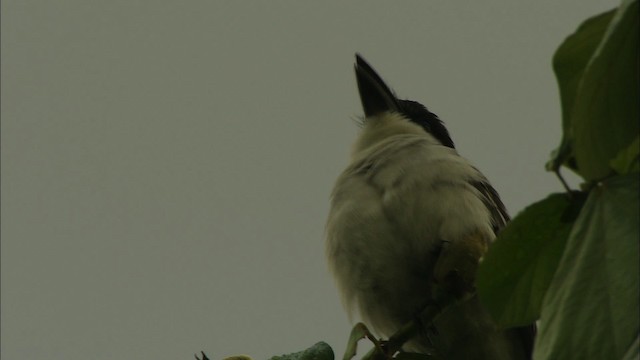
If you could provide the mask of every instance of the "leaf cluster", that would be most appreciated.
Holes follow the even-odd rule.
[[[558,172],[561,166],[569,168],[585,180],[584,191],[554,194],[526,208],[501,233],[480,266],[477,281],[479,296],[485,306],[502,326],[509,327],[540,321],[533,359],[631,359],[639,356],[640,282],[640,200],[639,196],[640,144],[638,106],[638,1],[626,0],[618,8],[588,19],[560,46],[553,58],[553,67],[558,81],[562,103],[563,125],[563,139],[547,165],[548,170]]]

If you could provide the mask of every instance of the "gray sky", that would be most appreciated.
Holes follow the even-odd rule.
[[[244,352],[258,359],[302,349],[323,339],[342,352],[350,327],[325,264],[323,231],[332,183],[344,166],[357,129],[353,119],[361,113],[353,72],[354,51],[361,52],[400,96],[421,101],[445,121],[461,154],[470,159],[491,179],[512,214],[562,186],[543,166],[560,139],[560,113],[558,93],[550,64],[553,51],[585,18],[616,6],[617,1],[579,0],[446,2],[442,1],[385,2],[181,1],[3,1],[2,6],[2,149],[1,359],[192,359],[192,354],[203,349],[213,359]]]

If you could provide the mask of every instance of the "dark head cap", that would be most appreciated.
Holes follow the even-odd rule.
[[[453,148],[455,147],[443,123],[436,115],[432,113],[424,106],[418,102],[407,100],[399,100],[392,91],[370,65],[366,62],[362,56],[356,53],[356,60],[355,69],[357,82],[365,117],[371,117],[386,112],[395,112],[403,115],[412,122],[420,126],[444,145]]]

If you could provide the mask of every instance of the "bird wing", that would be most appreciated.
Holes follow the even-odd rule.
[[[496,235],[503,229],[510,220],[509,215],[496,190],[486,181],[476,181],[471,183],[474,188],[481,194],[485,205],[491,214],[493,228]],[[530,325],[514,328],[513,330],[521,340],[526,353],[530,357],[532,356],[534,343],[537,330],[535,323]]]
[[[496,190],[489,184],[489,182],[483,179],[484,180],[469,182],[480,194],[483,202],[489,211],[491,215],[492,224],[494,232],[497,235],[502,228],[511,220],[508,213]]]

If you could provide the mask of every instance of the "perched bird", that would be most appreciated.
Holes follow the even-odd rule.
[[[445,359],[527,359],[531,357],[534,330],[533,326],[504,330],[499,329],[474,295],[475,272],[481,257],[510,218],[497,193],[482,173],[457,153],[453,142],[442,121],[419,102],[399,99],[365,60],[356,53],[355,73],[364,113],[361,131],[353,147],[350,163],[337,180],[332,194],[326,232],[326,247],[329,263],[348,310],[359,312],[365,324],[382,336],[389,337],[404,325],[420,316],[423,309],[434,302],[434,287],[440,286],[463,300],[443,308],[441,313],[404,346],[403,350],[430,353]]]

